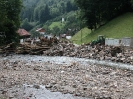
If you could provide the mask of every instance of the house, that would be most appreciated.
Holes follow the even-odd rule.
[[[20,43],[22,43],[26,40],[24,39],[30,38],[31,34],[24,29],[18,29],[17,33],[19,34],[20,38]]]
[[[20,29],[16,32],[19,33],[20,38],[28,38],[32,35],[24,29]]]
[[[66,38],[67,34],[60,34],[61,39],[62,38]]]
[[[36,32],[38,32],[42,35],[46,34],[45,33],[45,30],[42,28],[37,28]]]
[[[60,34],[60,37],[62,38],[69,39],[67,40],[71,39],[72,36],[71,36],[67,34]]]

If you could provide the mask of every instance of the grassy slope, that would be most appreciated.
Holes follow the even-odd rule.
[[[82,29],[72,37],[71,41],[72,41],[77,44],[80,44],[81,42],[81,37],[84,38],[86,38],[89,34],[90,32],[91,34],[91,30],[87,28],[84,28]],[[82,42],[85,42],[85,39],[82,39]]]
[[[90,30],[85,28],[83,29],[82,30],[82,43],[87,43],[92,41],[93,40],[97,39],[97,36],[100,35],[104,35],[108,38],[116,38],[129,37],[133,37],[133,13],[127,13],[125,14],[120,16],[112,20],[105,25],[100,28],[96,30],[95,30],[92,34]],[[74,42],[74,43],[81,44],[81,31],[77,32],[79,33],[75,33],[77,34],[73,36],[71,40],[75,41]]]
[[[69,12],[64,14],[60,16],[59,15],[60,19],[59,21],[53,21],[49,27],[51,30],[55,27],[59,27],[57,28],[62,29],[65,25],[67,21],[67,18],[74,16],[75,16],[76,12],[75,11],[71,11]],[[62,24],[61,20],[61,19],[63,16],[65,20]],[[56,18],[55,17],[55,19],[56,19]]]
[[[50,28],[51,29],[52,29],[57,26],[57,27],[61,29],[63,27],[64,27],[65,24],[64,23],[60,23],[62,22],[60,21],[56,22],[51,22],[53,23],[49,26]]]

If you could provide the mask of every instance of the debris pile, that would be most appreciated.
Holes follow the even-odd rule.
[[[127,49],[122,47],[116,46],[99,45],[96,45],[92,47],[88,46],[90,45],[75,46],[74,44],[68,43],[60,43],[56,45],[51,47],[49,50],[43,51],[44,54],[42,55],[49,56],[66,56],[71,57],[86,58],[90,59],[103,60],[107,60],[116,62],[120,62],[124,63],[133,64],[133,49]]]
[[[31,44],[28,44],[29,43],[22,44],[16,49],[16,52],[17,54],[31,54],[31,55],[40,55],[40,54],[43,54],[43,51],[44,51],[50,48],[50,46],[47,45],[41,45],[40,43],[32,44],[32,45]],[[41,45],[41,46],[40,45]]]
[[[133,49],[119,46],[114,46],[100,45],[98,44],[93,46],[93,47],[89,45],[85,45],[77,46],[69,42],[65,41],[59,41],[56,39],[52,39],[48,40],[44,39],[40,39],[40,41],[38,42],[34,42],[34,44],[31,44],[31,42],[26,42],[22,44],[21,44],[16,48],[18,49],[12,49],[12,43],[6,46],[0,48],[0,53],[15,52],[13,53],[20,54],[25,54],[36,55],[53,56],[64,56],[73,57],[84,58],[100,60],[106,60],[116,62],[120,62],[128,64],[133,64]]]
[[[40,41],[34,41],[34,42],[31,40],[27,40],[26,42],[19,44],[17,48],[15,50],[15,46],[14,48],[13,45],[15,43],[11,43],[5,46],[0,47],[0,53],[5,54],[11,53],[12,52],[18,54],[28,54],[35,55],[39,55],[43,54],[43,51],[50,49],[51,45],[52,47],[53,45],[58,43],[58,39],[54,37],[49,39],[48,39],[44,37],[38,39],[40,39]]]
[[[50,38],[49,39],[45,37],[40,37],[39,39],[41,40],[33,43],[35,44],[27,43],[29,44],[23,44],[17,48],[17,49],[16,53],[19,54],[28,54],[35,55],[39,55],[43,54],[43,51],[50,49],[51,45],[52,47],[53,45],[58,43],[59,41],[56,37]]]
[[[4,46],[0,46],[0,53],[10,53],[15,52],[14,45],[14,43],[10,43],[10,44]]]

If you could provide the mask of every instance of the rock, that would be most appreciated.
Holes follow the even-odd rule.
[[[111,60],[114,61],[118,59],[116,57],[112,57]]]
[[[113,47],[111,50],[111,54],[113,57],[117,55],[117,53],[121,53],[122,51],[123,50],[119,47]]]
[[[34,88],[39,89],[40,89],[40,86],[38,85],[33,85]]]
[[[73,93],[75,92],[75,88],[73,88],[69,86],[62,86],[63,89],[68,91],[68,92],[72,94]]]
[[[7,92],[7,90],[2,90],[2,93],[0,94],[6,94]]]
[[[72,85],[73,88],[77,88],[77,85],[75,84]]]
[[[101,59],[99,60],[104,60],[106,58],[103,56],[99,58]]]
[[[49,83],[44,87],[47,88],[52,88],[54,86],[50,83]]]

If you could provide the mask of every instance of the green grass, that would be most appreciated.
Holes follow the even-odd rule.
[[[81,36],[82,38],[86,38],[91,32],[91,30],[87,28],[84,28],[82,29],[72,37],[71,41],[77,44],[80,44],[81,42]],[[86,40],[82,39],[82,42],[86,42],[84,41]]]
[[[127,13],[125,14],[124,14],[112,20],[103,26],[91,33],[91,31],[90,30],[85,28],[83,29],[82,30],[82,43],[88,43],[92,41],[92,40],[96,40],[98,35],[104,35],[108,38],[116,38],[120,39],[124,37],[133,37],[133,13]],[[81,44],[81,31],[80,31],[74,35],[71,40],[75,43],[77,44]]]
[[[63,23],[60,22],[62,21],[58,21],[56,22],[52,22],[52,23],[49,27],[51,30],[55,27],[57,26],[60,30],[63,26],[64,27],[65,24]]]

